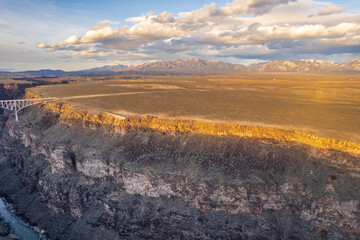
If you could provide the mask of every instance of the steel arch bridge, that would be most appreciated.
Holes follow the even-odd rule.
[[[38,104],[49,101],[53,100],[53,98],[41,98],[39,99],[28,99],[10,100],[0,100],[0,108],[6,109],[11,111],[15,112],[16,121],[18,121],[18,112],[23,109],[32,105]]]

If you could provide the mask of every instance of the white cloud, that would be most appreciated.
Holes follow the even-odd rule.
[[[152,21],[154,21],[160,23],[170,23],[175,22],[175,18],[174,18],[173,14],[170,13],[165,11],[165,12],[162,13],[153,18],[152,17]]]
[[[286,3],[297,1],[295,0],[234,0],[234,2],[226,5],[225,7],[221,8],[220,9],[223,14],[226,15],[240,14],[245,15],[250,14],[257,15],[261,15],[266,13],[276,6],[280,5],[281,4],[288,4]]]
[[[95,43],[103,41],[109,39],[114,38],[117,36],[121,36],[122,32],[123,32],[122,29],[114,29],[106,25],[101,28],[97,25],[97,26],[89,31],[81,38],[80,42],[85,43]]]
[[[343,12],[347,9],[345,7],[329,6],[329,7],[325,9],[320,11],[317,15],[321,16],[333,14]]]
[[[213,57],[254,58],[258,59],[262,57],[265,59],[277,56],[296,54],[298,57],[300,49],[305,52],[311,49],[316,54],[328,54],[341,52],[346,53],[360,47],[359,37],[360,29],[359,14],[340,14],[333,16],[328,15],[345,11],[345,8],[329,6],[329,4],[312,0],[234,0],[224,6],[218,7],[214,2],[194,11],[180,13],[176,15],[165,11],[157,15],[151,12],[141,16],[126,19],[133,25],[117,28],[113,27],[114,23],[107,20],[102,21],[81,36],[72,35],[63,41],[55,44],[40,43],[36,46],[51,51],[66,51],[67,56],[102,59],[117,58],[133,60],[146,60],[168,58],[197,57]],[[318,12],[316,17],[308,18],[310,14],[314,15],[314,10]],[[332,51],[331,45],[337,46]],[[317,46],[318,51],[312,46]]]
[[[80,41],[81,37],[77,36],[71,36],[69,37],[63,42],[58,45],[60,46],[64,46],[73,44],[77,44],[81,42]]]
[[[48,48],[48,45],[44,43],[39,43],[39,45],[38,43],[36,47],[39,48]]]

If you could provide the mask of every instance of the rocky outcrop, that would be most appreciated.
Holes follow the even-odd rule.
[[[7,223],[0,217],[0,237],[5,237],[9,235],[10,235],[11,231],[11,228],[9,224]]]
[[[10,83],[6,84],[0,84],[0,98],[1,100],[8,99],[12,99],[18,97],[23,94],[26,88],[33,86],[31,83],[24,83],[20,84],[14,83]]]
[[[360,218],[359,156],[334,150],[320,149],[300,144],[270,142],[255,138],[228,136],[219,136],[189,133],[168,134],[145,129],[125,129],[116,133],[105,127],[84,128],[82,124],[59,122],[59,115],[31,107],[21,116],[22,122],[2,122],[0,142],[0,181],[8,184],[0,184],[0,192],[17,205],[19,211],[32,223],[44,228],[51,239],[124,239],[145,238],[168,239],[287,239],[291,238],[310,239],[354,239],[359,237]]]

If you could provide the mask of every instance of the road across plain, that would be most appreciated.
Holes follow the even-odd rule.
[[[218,76],[184,76],[152,77],[136,80],[119,79],[115,80],[91,82],[67,85],[47,86],[38,87],[34,90],[43,97],[51,96],[60,98],[69,103],[79,108],[123,114],[128,113],[145,114],[168,118],[195,119],[224,122],[231,122],[249,125],[258,125],[305,131],[320,136],[360,142],[360,76],[342,75],[337,76],[331,75],[269,74],[265,75],[253,74],[254,75]],[[158,84],[160,88],[155,91],[149,88],[149,84],[154,85]]]

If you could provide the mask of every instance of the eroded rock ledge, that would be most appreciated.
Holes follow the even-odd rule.
[[[100,126],[85,129],[82,122],[64,122],[59,120],[59,113],[51,113],[42,109],[32,108],[21,116],[22,122],[3,121],[1,128],[0,177],[1,184],[0,193],[17,204],[19,211],[33,223],[45,229],[50,237],[56,239],[133,239],[137,238],[172,239],[256,239],[289,239],[342,238],[352,239],[359,237],[360,225],[360,200],[359,156],[334,150],[319,149],[297,143],[271,142],[254,138],[244,138],[233,136],[217,136],[189,133],[169,134],[143,129],[124,129],[116,132]]]

